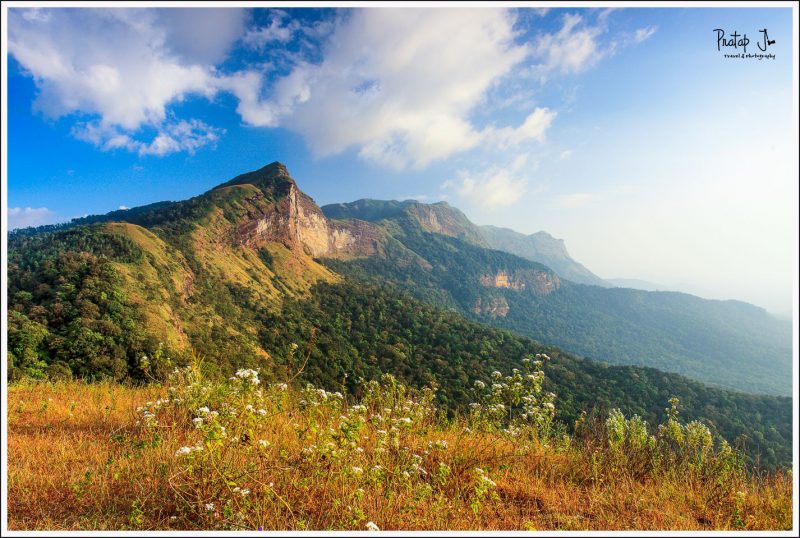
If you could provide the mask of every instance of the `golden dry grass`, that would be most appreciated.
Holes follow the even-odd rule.
[[[353,479],[342,472],[343,464],[319,459],[311,466],[300,457],[303,444],[296,433],[300,416],[295,410],[276,416],[264,433],[271,446],[258,460],[263,483],[253,483],[253,498],[260,502],[259,524],[268,529],[364,529],[365,521],[372,521],[384,530],[443,529],[591,530],[614,529],[664,530],[736,529],[791,529],[792,511],[791,480],[781,473],[762,480],[746,479],[722,492],[679,476],[637,480],[623,473],[592,480],[588,453],[576,446],[561,450],[535,444],[526,446],[489,434],[466,433],[454,425],[412,429],[406,442],[409,449],[422,453],[429,442],[446,441],[448,447],[435,455],[451,469],[450,479],[440,488],[401,487],[383,482],[363,482],[362,493],[356,492]],[[185,470],[175,453],[192,433],[190,428],[177,427],[160,430],[160,444],[142,434],[135,408],[165,392],[157,387],[132,388],[119,385],[73,383],[12,385],[8,394],[8,528],[15,530],[197,529],[208,526],[180,500],[187,484]],[[470,505],[474,501],[473,468],[487,468],[497,486],[475,512]]]

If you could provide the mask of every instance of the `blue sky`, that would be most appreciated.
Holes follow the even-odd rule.
[[[710,297],[743,299],[784,314],[791,311],[793,243],[797,217],[792,123],[791,9],[447,9],[133,9],[10,9],[8,20],[8,200],[9,227],[42,224],[154,202],[192,197],[238,174],[277,160],[284,162],[303,190],[321,204],[365,198],[447,200],[478,223],[507,226],[529,234],[543,229],[565,240],[572,255],[602,277],[640,278]],[[758,53],[759,30],[767,27],[774,59],[730,59],[717,49],[716,28],[748,34],[747,53]]]

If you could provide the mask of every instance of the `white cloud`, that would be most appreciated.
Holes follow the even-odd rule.
[[[166,48],[186,62],[193,64],[215,65],[225,59],[234,43],[243,35],[248,17],[247,10],[238,8],[159,8],[157,12],[159,25],[165,29]]]
[[[203,146],[216,143],[220,135],[224,133],[224,129],[212,127],[198,120],[180,121],[162,124],[159,130],[151,140],[145,141],[133,138],[119,129],[114,127],[105,126],[99,122],[78,123],[73,129],[73,135],[77,138],[94,144],[104,151],[119,149],[135,152],[142,156],[152,155],[159,156],[164,156],[175,152],[186,151],[191,154]]]
[[[550,110],[546,108],[536,108],[532,113],[528,115],[522,124],[518,127],[488,128],[484,133],[487,139],[495,142],[499,147],[504,149],[511,146],[516,146],[528,140],[532,140],[543,141],[545,133],[556,116],[556,112]]]
[[[218,90],[218,76],[209,62],[223,58],[233,42],[243,29],[243,13],[239,10],[213,10],[191,9],[169,10],[137,9],[46,9],[33,16],[29,10],[11,9],[9,13],[9,51],[34,79],[39,91],[33,107],[50,117],[59,117],[75,113],[94,118],[77,125],[74,132],[81,139],[91,141],[104,149],[123,148],[143,154],[165,155],[174,151],[193,150],[215,140],[220,131],[195,120],[176,121],[168,119],[166,107],[193,95],[212,97]],[[155,129],[158,133],[152,140],[140,140],[136,134],[143,128]],[[203,32],[203,39],[197,39],[197,32]]]
[[[35,21],[44,22],[48,20],[50,16],[49,12],[43,9],[39,8],[30,8],[22,11],[22,17],[26,20],[31,21]]]
[[[107,10],[51,9],[48,19],[31,21],[15,15],[16,10],[10,10],[9,33],[9,51],[34,78],[40,91],[35,103],[36,108],[53,117],[79,112],[99,115],[103,124],[134,130],[145,124],[157,125],[165,119],[167,104],[178,101],[193,93],[210,96],[214,93],[212,73],[200,64],[184,64],[166,48],[167,32],[154,10],[111,9]]]
[[[57,219],[56,214],[46,207],[35,208],[27,207],[23,208],[19,207],[13,207],[8,209],[8,225],[9,229],[24,228],[26,227],[37,226],[54,223]]]
[[[528,157],[524,154],[519,154],[508,167],[493,166],[479,172],[459,171],[457,179],[445,181],[440,187],[444,190],[454,190],[458,196],[476,206],[491,210],[509,206],[517,202],[527,190],[528,178],[525,172]]]
[[[249,29],[242,39],[244,44],[256,50],[263,50],[265,46],[271,43],[286,43],[292,40],[295,34],[301,27],[300,23],[296,20],[291,20],[285,22],[289,15],[284,11],[278,10],[271,10],[270,25]]]
[[[572,154],[574,150],[566,149],[568,150],[563,150],[559,155],[559,159],[562,160],[568,159]]]
[[[537,67],[544,74],[551,72],[556,72],[562,74],[571,74],[578,73],[596,64],[603,56],[598,39],[601,34],[605,32],[605,16],[598,17],[602,21],[595,25],[585,24],[583,18],[577,14],[565,14],[561,29],[555,33],[547,33],[540,35],[536,41],[535,50],[535,55],[543,60],[543,64]]]
[[[657,26],[648,26],[636,30],[633,35],[633,42],[636,44],[640,43],[650,38],[657,30]]]
[[[608,11],[604,11],[590,24],[574,13],[565,16],[560,31],[542,34],[530,44],[518,43],[516,9],[351,9],[307,27],[281,10],[270,10],[268,24],[246,30],[247,11],[236,9],[14,9],[9,10],[9,51],[33,77],[38,90],[35,108],[50,117],[75,116],[74,135],[105,150],[122,149],[144,155],[166,155],[181,151],[194,151],[217,140],[222,131],[195,119],[174,118],[168,109],[194,95],[211,99],[221,92],[230,92],[238,99],[237,112],[246,124],[263,127],[282,127],[300,134],[318,158],[354,150],[361,159],[397,169],[416,168],[480,146],[507,149],[531,140],[542,141],[557,112],[545,107],[535,107],[529,88],[519,88],[506,96],[512,72],[576,73],[594,64],[603,56],[597,39],[605,30]],[[519,125],[477,124],[476,115],[492,106],[497,88],[508,103],[520,103],[516,90],[523,92],[526,117]],[[226,74],[216,68],[237,42],[270,55],[269,61]],[[647,39],[656,29],[640,28],[630,39]],[[282,45],[297,43],[297,53]]]
[[[240,100],[239,111],[245,121],[254,125],[285,127],[301,134],[317,156],[333,155],[354,147],[362,159],[397,168],[408,166],[423,167],[431,162],[477,146],[488,137],[469,121],[470,114],[482,101],[487,91],[529,54],[528,46],[514,44],[513,17],[505,10],[482,9],[476,10],[365,9],[355,11],[338,22],[324,49],[324,60],[318,64],[298,62],[289,74],[273,83],[268,100],[260,100],[261,80],[256,73],[243,73],[226,81],[227,86]],[[528,134],[523,130],[518,136],[524,138]]]
[[[124,205],[120,205],[118,208],[118,210],[126,210],[131,209],[128,206]]]

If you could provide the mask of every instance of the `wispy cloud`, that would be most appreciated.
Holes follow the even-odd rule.
[[[220,128],[214,128],[198,120],[180,121],[162,124],[159,130],[151,140],[145,141],[134,138],[118,128],[106,126],[99,122],[82,123],[75,126],[72,131],[75,137],[93,144],[105,151],[121,149],[137,153],[141,156],[153,155],[158,156],[163,156],[178,152],[185,151],[191,154],[204,146],[216,143],[225,130]]]
[[[506,167],[494,166],[478,171],[461,170],[457,173],[457,178],[446,181],[440,185],[443,191],[453,191],[461,198],[478,207],[493,210],[509,206],[517,202],[527,190],[528,184],[527,167],[528,155],[520,154]]]
[[[642,42],[648,39],[655,34],[657,30],[657,26],[649,26],[647,27],[639,28],[634,32],[633,37],[633,43],[637,44]]]
[[[572,74],[581,72],[597,63],[605,55],[599,44],[599,36],[606,31],[605,23],[587,24],[582,16],[574,13],[569,13],[564,16],[561,28],[556,33],[545,33],[539,36],[536,42],[534,54],[543,61],[536,69],[544,75],[554,72],[561,74]]]

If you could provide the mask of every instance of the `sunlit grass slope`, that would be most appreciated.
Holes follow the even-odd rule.
[[[227,381],[210,382],[194,366],[176,371],[165,385],[132,388],[112,383],[13,384],[9,391],[8,482],[9,529],[503,529],[791,529],[791,479],[782,473],[756,479],[744,471],[740,455],[698,423],[683,424],[673,400],[666,422],[654,429],[638,419],[613,412],[606,419],[585,421],[571,437],[552,418],[559,401],[542,389],[544,356],[527,359],[524,371],[495,372],[490,383],[476,383],[469,415],[447,420],[434,406],[433,388],[412,392],[390,376],[362,384],[355,395],[292,384],[263,384],[256,371],[243,369]]]

